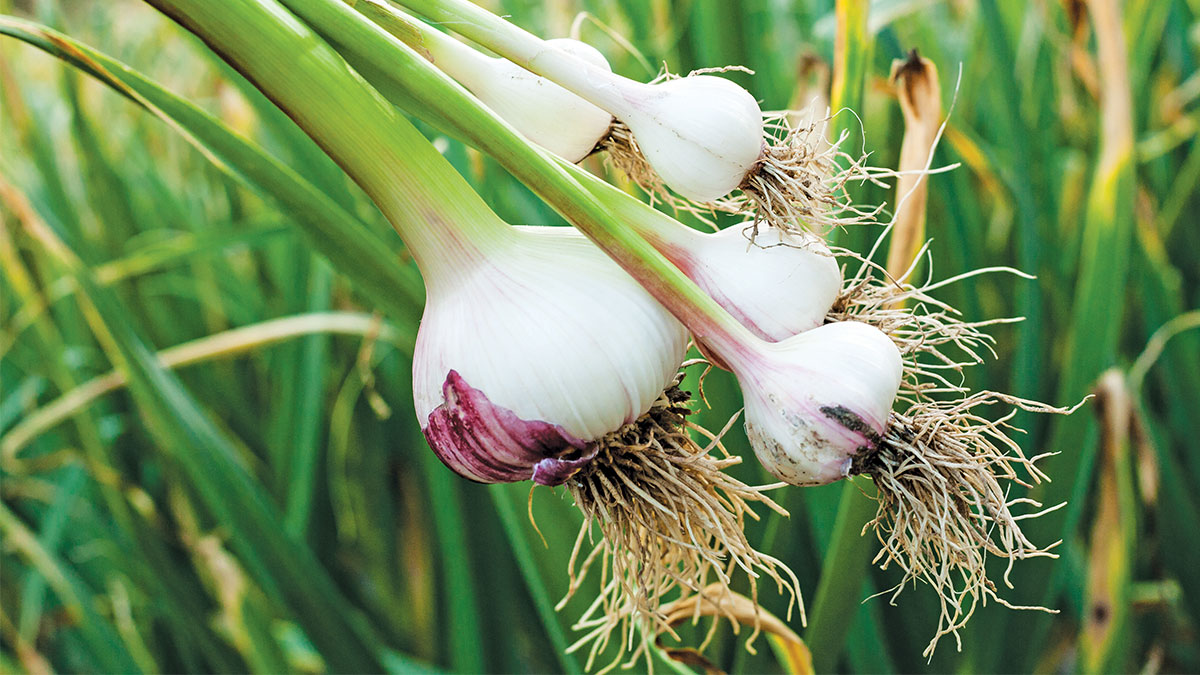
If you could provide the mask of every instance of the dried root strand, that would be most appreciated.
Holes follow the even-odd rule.
[[[871,207],[855,205],[847,191],[847,185],[853,182],[869,182],[884,186],[880,179],[896,175],[894,171],[866,166],[867,154],[852,155],[843,148],[850,134],[844,130],[834,142],[828,142],[829,116],[793,125],[804,114],[796,111],[774,111],[764,113],[764,141],[762,155],[747,175],[738,192],[710,205],[715,211],[752,216],[750,237],[752,242],[763,225],[794,233],[809,233],[824,237],[834,228],[877,223],[884,205]]]
[[[912,280],[918,262],[927,257],[927,243],[907,270],[894,279],[867,257],[843,250],[834,252],[862,263],[856,273],[847,279],[827,321],[864,321],[878,327],[892,338],[904,360],[904,374],[898,399],[907,404],[906,413],[893,413],[877,449],[855,459],[852,472],[872,476],[878,491],[877,516],[863,528],[873,530],[883,546],[874,561],[885,569],[893,562],[904,571],[902,581],[886,592],[894,600],[908,583],[919,579],[929,584],[939,598],[940,612],[937,630],[923,654],[930,658],[942,636],[952,635],[961,650],[959,632],[979,605],[992,600],[1010,608],[1052,611],[1046,608],[1013,606],[998,595],[997,587],[986,575],[987,556],[994,555],[1008,560],[1003,583],[1012,589],[1009,577],[1014,561],[1034,557],[1056,557],[1052,550],[1058,542],[1040,548],[1024,536],[1019,523],[1062,507],[1063,503],[1046,508],[1030,498],[1009,496],[1014,485],[1028,487],[1048,479],[1035,463],[1046,455],[1027,457],[1008,434],[1018,430],[1009,423],[1018,410],[1039,413],[1069,414],[1079,407],[1061,408],[988,390],[972,394],[962,381],[963,368],[982,362],[985,354],[995,356],[992,337],[982,331],[987,326],[1020,319],[965,321],[956,309],[930,295],[934,290],[971,276],[1000,271],[1030,278],[1015,269],[1002,267],[979,269],[938,282]],[[1012,409],[995,421],[983,415],[986,408],[999,405]]]
[[[904,374],[899,399],[911,405],[930,402],[935,396],[946,394],[961,396],[970,392],[960,378],[964,367],[982,363],[986,354],[995,357],[994,338],[982,330],[989,326],[1016,322],[1021,319],[1002,318],[979,321],[965,321],[958,310],[931,296],[932,291],[969,277],[994,272],[1004,272],[1027,278],[1032,278],[1014,269],[1005,267],[983,268],[937,282],[928,279],[913,283],[916,262],[897,279],[891,278],[878,265],[849,250],[835,249],[835,255],[860,262],[861,266],[855,275],[847,276],[842,289],[826,318],[826,322],[861,321],[875,326],[891,337],[905,361]],[[927,243],[916,259],[926,257]]]
[[[569,563],[570,585],[559,610],[576,594],[590,570],[598,565],[602,591],[573,627],[585,633],[568,651],[574,651],[590,644],[588,670],[616,637],[618,654],[601,672],[613,669],[630,653],[626,668],[636,663],[659,633],[678,638],[662,605],[669,595],[677,594],[678,599],[727,592],[738,569],[750,580],[750,598],[757,604],[758,583],[763,574],[789,595],[788,615],[794,603],[802,605],[798,581],[784,563],[751,547],[744,534],[745,518],[757,518],[749,503],[758,502],[783,515],[787,513],[763,492],[776,486],[749,486],[724,473],[741,459],[729,456],[719,442],[720,435],[713,435],[686,421],[688,394],[678,389],[678,379],[641,418],[607,437],[596,459],[566,484],[585,517]],[[687,433],[689,429],[705,434],[711,442],[702,448]],[[578,563],[586,541],[593,542],[593,526],[601,534],[590,552]],[[749,650],[759,631],[757,624],[746,645]],[[704,643],[714,635],[716,619]]]
[[[1012,609],[1052,610],[1042,607],[1013,606],[998,595],[996,585],[985,575],[988,554],[1008,560],[1003,583],[1012,589],[1009,577],[1014,561],[1034,557],[1058,557],[1051,551],[1060,541],[1043,547],[1034,544],[1023,534],[1018,521],[1035,518],[1061,507],[1063,503],[1046,508],[1033,499],[1008,497],[1012,484],[1028,487],[1048,479],[1035,464],[1046,454],[1027,458],[1006,432],[1015,429],[1008,423],[1018,410],[1042,413],[1068,414],[1073,411],[986,390],[951,402],[918,402],[904,414],[893,414],[878,450],[855,461],[854,472],[871,475],[878,490],[878,515],[863,528],[873,530],[883,546],[873,562],[885,569],[893,562],[903,570],[901,582],[886,592],[894,601],[909,581],[922,580],[932,587],[940,601],[938,630],[922,654],[930,658],[942,636],[952,635],[961,651],[959,632],[978,606],[992,600]],[[998,404],[1011,406],[1013,410],[993,422],[982,415],[981,408]],[[1032,509],[1026,513],[1013,513],[1014,506]]]

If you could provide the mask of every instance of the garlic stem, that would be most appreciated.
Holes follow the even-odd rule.
[[[471,3],[458,0],[437,1],[421,0],[399,0],[400,4],[434,21],[453,25],[455,32],[502,55],[513,62],[566,88],[593,104],[608,111],[619,118],[634,113],[636,99],[651,92],[654,87],[617,76],[582,59],[553,48],[540,38]]]
[[[432,28],[422,22],[389,7],[382,2],[374,0],[361,0],[357,7],[370,17],[389,17],[390,22],[404,26],[413,40],[404,40],[441,69],[470,90],[474,90],[482,84],[481,79],[486,76],[489,57],[479,51],[443,32]],[[398,37],[404,38],[404,34],[399,32]]]
[[[579,162],[593,151],[607,136],[613,120],[612,115],[556,84],[506,59],[488,56],[443,32],[435,29],[379,0],[347,0],[350,4],[411,47],[467,88],[486,105],[528,139],[571,162]],[[570,39],[547,40],[547,45],[565,53],[577,55],[607,69],[607,61],[601,53],[586,43]]]
[[[307,0],[280,0],[284,5],[340,44],[353,51],[356,58],[394,79],[431,120],[475,142],[478,148],[505,161],[505,165],[609,255],[714,352],[722,356],[753,351],[755,345],[765,345],[641,235],[652,235],[656,242],[681,241],[689,229],[630,196],[526,141],[458,84],[409,47],[344,4]],[[647,222],[613,217],[611,206],[623,198],[631,210],[638,209]],[[452,14],[444,20],[458,21]],[[606,195],[603,203],[596,194]]]
[[[682,197],[698,203],[714,203],[742,185],[756,191],[746,182],[759,175],[757,169],[766,152],[762,111],[752,95],[732,81],[708,74],[647,84],[625,78],[556,49],[553,45],[464,0],[399,0],[402,4],[434,20],[448,23],[460,34],[564,88],[616,117],[630,129],[645,160],[665,185]],[[770,180],[762,188],[775,184]]]
[[[510,244],[516,236],[414,127],[346,65],[336,53],[321,43],[291,55],[289,67],[281,68],[278,61],[265,57],[270,47],[287,54],[289,40],[299,34],[312,43],[307,27],[281,8],[271,13],[282,31],[250,40],[210,39],[209,45],[232,61],[282,108],[365,190],[401,236],[425,277],[430,293],[435,293],[443,280],[477,267],[490,254]],[[154,6],[200,35],[237,33],[235,14],[213,3],[187,3],[186,10],[171,0],[148,0]],[[352,110],[355,123],[345,121]],[[270,6],[262,6],[259,11],[273,11]]]
[[[493,58],[439,30],[434,29],[426,24],[388,5],[382,0],[344,0],[349,4],[389,31],[469,90],[477,91],[491,74],[490,62]]]
[[[702,235],[592,175],[530,144],[462,87],[408,46],[345,5],[314,0],[282,0],[283,4],[338,43],[345,46],[353,60],[401,89],[420,108],[414,111],[502,162],[504,166],[598,245],[692,331],[693,336],[730,365],[767,346],[689,278],[674,264],[693,238]],[[436,20],[462,24],[480,19],[485,27],[498,22],[501,35],[515,30],[539,44],[540,40],[467,3],[451,2],[454,7],[465,5],[474,12],[462,16],[452,13],[439,13]],[[419,12],[429,3],[407,3]]]

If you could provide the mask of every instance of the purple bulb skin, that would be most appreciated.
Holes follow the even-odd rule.
[[[455,370],[450,370],[443,385],[443,402],[430,413],[423,432],[431,448],[443,463],[464,478],[481,483],[504,483],[531,480],[540,485],[552,486],[564,483],[595,457],[598,450],[594,443],[577,438],[558,425],[538,420],[524,420],[507,408],[493,404],[483,392],[470,386]]]

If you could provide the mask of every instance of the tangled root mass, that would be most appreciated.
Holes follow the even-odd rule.
[[[689,394],[679,389],[677,380],[640,419],[607,436],[597,458],[566,484],[585,518],[570,559],[570,589],[558,608],[564,607],[593,568],[599,567],[601,592],[574,626],[585,634],[571,647],[572,652],[590,643],[588,669],[616,637],[619,654],[604,670],[612,669],[632,649],[629,664],[635,663],[647,647],[648,636],[664,633],[676,635],[661,607],[671,594],[682,598],[709,593],[716,587],[724,595],[739,570],[749,579],[752,599],[757,602],[758,582],[764,575],[789,595],[789,616],[793,603],[801,602],[797,578],[784,563],[751,547],[743,531],[746,517],[758,519],[749,504],[756,501],[785,516],[786,512],[762,492],[774,486],[755,487],[744,484],[724,472],[741,459],[728,455],[716,437],[687,422]],[[689,428],[706,434],[710,442],[703,448],[688,435]],[[586,541],[593,549],[579,562]],[[758,632],[757,627],[747,643],[748,649]],[[593,539],[593,528],[599,530],[599,540]]]
[[[1022,532],[1019,521],[1037,517],[1064,505],[1060,504],[1045,508],[1034,499],[1008,496],[1011,483],[1028,487],[1047,479],[1035,464],[1046,454],[1027,458],[1006,432],[1013,429],[1007,424],[1018,409],[1032,412],[1065,414],[1071,411],[986,390],[954,401],[917,403],[904,414],[893,413],[878,449],[855,462],[855,472],[870,475],[877,487],[877,516],[863,528],[874,531],[882,546],[873,562],[885,570],[894,562],[903,572],[903,579],[889,592],[894,599],[910,581],[921,580],[929,584],[940,600],[939,626],[923,655],[930,658],[940,638],[952,634],[961,649],[958,633],[979,604],[992,600],[1011,608],[1051,611],[1041,607],[1016,607],[1003,599],[985,572],[988,554],[1008,560],[1003,580],[1010,589],[1009,574],[1015,560],[1037,557],[1056,557],[1052,550],[1060,541],[1043,547],[1033,544]],[[999,404],[1013,407],[1009,413],[992,422],[979,409]],[[1030,512],[1014,513],[1014,507],[1030,507]]]
[[[874,562],[885,569],[894,563],[903,571],[903,579],[889,592],[897,596],[909,581],[922,580],[931,586],[939,597],[940,611],[938,629],[923,654],[930,658],[941,637],[958,634],[979,604],[992,600],[1013,609],[1048,609],[1012,606],[998,595],[996,585],[985,575],[988,554],[1006,559],[1005,585],[1015,560],[1037,557],[1054,557],[1055,544],[1036,546],[1022,532],[1019,521],[1034,518],[1064,505],[1045,507],[1030,498],[1008,496],[1013,485],[1029,487],[1048,479],[1035,464],[1046,455],[1027,457],[1008,434],[1016,430],[1009,423],[1018,410],[1040,413],[1070,414],[1075,408],[1060,408],[992,391],[973,393],[960,381],[963,368],[982,362],[994,340],[981,329],[1013,319],[965,322],[957,311],[929,295],[935,289],[973,275],[996,271],[1021,274],[1009,268],[982,269],[936,283],[927,281],[917,286],[911,280],[916,263],[898,279],[890,278],[857,254],[841,251],[863,263],[858,273],[848,279],[827,320],[857,320],[874,324],[890,336],[904,358],[904,377],[898,399],[908,404],[906,413],[893,413],[878,448],[854,460],[853,472],[872,476],[878,492],[877,516],[863,528],[875,531],[882,547]],[[994,420],[984,416],[988,407],[1008,406],[1009,412]]]

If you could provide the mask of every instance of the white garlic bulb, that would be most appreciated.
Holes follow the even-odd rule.
[[[589,443],[638,418],[674,379],[688,340],[683,326],[601,251],[570,227],[518,228],[511,246],[489,254],[488,261],[467,275],[431,288],[414,355],[413,381],[415,410],[432,448],[452,468],[463,476],[482,482],[504,482],[531,479],[548,485],[563,482],[586,456]]]
[[[841,269],[827,246],[817,237],[794,235],[775,230],[759,235],[754,243],[748,242],[744,224],[713,233],[704,233],[691,230],[677,234],[682,244],[665,252],[686,274],[754,334],[767,341],[780,341],[823,324],[840,291],[842,283]]]
[[[710,202],[722,197],[738,187],[759,158],[763,148],[763,122],[761,109],[751,94],[730,80],[709,75],[696,75],[648,85],[619,80],[613,75],[613,86],[624,93],[626,105],[610,111],[630,128],[646,159],[666,185],[685,197],[700,202]]]
[[[901,355],[892,341],[879,329],[861,322],[830,323],[775,344],[763,345],[754,357],[738,359],[732,363],[745,397],[745,427],[759,462],[773,475],[793,485],[824,485],[848,476],[854,457],[876,450],[886,426],[902,375]]]

